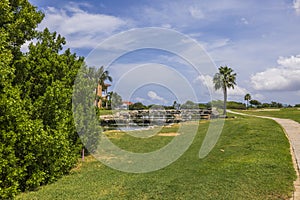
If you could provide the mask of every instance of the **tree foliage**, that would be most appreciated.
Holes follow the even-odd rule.
[[[100,123],[99,119],[96,114],[97,108],[95,104],[96,96],[95,92],[94,92],[98,82],[99,68],[98,70],[94,68],[88,67],[83,64],[77,75],[74,87],[73,96],[73,103],[72,107],[73,107],[74,118],[76,125],[76,129],[79,136],[86,150],[83,152],[88,152],[93,153],[96,149],[98,144],[99,138],[101,131]]]
[[[214,86],[216,91],[217,90],[222,89],[224,96],[224,102],[223,111],[223,115],[226,115],[227,94],[227,90],[231,88],[234,89],[234,85],[236,85],[236,73],[233,73],[233,69],[232,69],[229,67],[225,66],[221,66],[220,68],[219,66],[219,72],[214,75],[213,80]]]
[[[257,100],[253,99],[249,101],[251,105],[253,105],[257,107],[261,105],[262,103]]]
[[[44,16],[38,11],[26,0],[2,0],[0,4],[0,80],[0,195],[0,199],[12,199],[16,193],[36,187],[53,181],[71,169],[76,163],[80,146],[74,123],[72,109],[72,100],[73,86],[77,72],[83,63],[83,58],[79,58],[68,50],[62,52],[65,39],[56,33],[51,33],[46,29],[38,34],[35,29]],[[34,38],[37,40],[36,44],[30,43],[28,53],[21,53],[21,45]]]
[[[122,102],[122,97],[117,93],[116,92],[112,92],[111,96],[111,100],[110,104],[111,102],[111,107],[112,109],[119,108],[122,104],[123,100]]]
[[[108,99],[106,99],[106,96],[103,100],[102,97],[102,91],[108,88],[107,87],[105,83],[106,79],[107,80],[111,82],[112,82],[112,78],[107,70],[106,71],[102,65],[100,68],[95,71],[95,75],[97,78],[98,85],[97,90],[101,90],[100,91],[96,91],[97,95],[98,95],[97,100],[97,104],[99,108],[103,107],[102,103],[103,103],[107,104],[105,106],[107,109],[108,105]],[[104,100],[106,101],[101,101]]]
[[[183,109],[199,109],[199,107],[198,103],[193,103],[195,102],[189,100],[187,101],[183,104],[182,104],[180,108]]]
[[[251,96],[248,92],[244,97],[244,100],[247,102],[246,107],[247,109],[249,106],[249,101],[251,100]]]
[[[131,105],[129,105],[129,110],[142,110],[147,109],[147,106],[143,105],[141,102],[137,102]]]

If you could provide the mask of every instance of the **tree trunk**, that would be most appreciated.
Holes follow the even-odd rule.
[[[224,87],[224,101],[223,114],[225,117],[227,114],[226,110],[227,104],[227,89],[228,88]]]
[[[84,146],[82,149],[82,161],[84,161],[85,157]]]
[[[101,84],[98,84],[97,89],[97,96],[99,96],[100,97],[97,104],[98,108],[102,108],[102,97],[101,99],[102,95],[102,88]]]

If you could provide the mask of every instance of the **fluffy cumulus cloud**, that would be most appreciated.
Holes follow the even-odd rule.
[[[251,81],[254,88],[254,89],[258,90],[273,91],[299,91],[300,89],[300,55],[296,55],[298,56],[284,57],[280,57],[277,61],[277,62],[279,66],[278,67],[270,68],[262,72],[257,73],[251,77]]]
[[[167,101],[162,97],[158,95],[157,94],[157,93],[153,91],[150,91],[147,93],[148,97],[149,97],[153,100],[157,100],[163,102],[163,103],[167,103]]]
[[[45,11],[45,17],[43,21],[39,26],[41,30],[47,27],[52,31],[56,31],[61,34],[67,39],[68,43],[67,45],[74,48],[89,48],[94,47],[106,37],[119,30],[127,26],[129,22],[114,16],[106,15],[98,13],[90,13],[80,8],[80,6],[76,4],[72,3],[64,8],[60,9],[52,7],[47,7]]]

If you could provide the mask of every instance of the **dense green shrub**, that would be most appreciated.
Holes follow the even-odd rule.
[[[140,102],[136,102],[138,103],[135,103],[131,105],[129,105],[129,110],[142,110],[147,109],[147,106],[144,105]]]
[[[17,192],[33,189],[40,185],[54,181],[58,177],[67,172],[76,164],[81,146],[75,128],[72,110],[72,100],[73,86],[77,72],[83,63],[83,58],[79,58],[68,50],[62,52],[65,39],[55,33],[50,33],[47,29],[40,33],[35,32],[36,25],[42,20],[43,15],[39,12],[26,0],[11,1],[5,0],[0,2],[0,86],[0,199],[11,199]],[[36,44],[30,44],[28,53],[23,53],[19,50],[24,42],[34,38],[38,39]]]

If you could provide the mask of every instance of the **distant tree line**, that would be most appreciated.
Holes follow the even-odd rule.
[[[282,108],[285,106],[281,103],[273,101],[270,103],[262,103],[257,100],[250,100],[250,107],[261,108]]]
[[[212,109],[210,108],[215,107],[221,109],[222,109],[225,103],[221,100],[216,100],[206,103],[197,103],[189,100],[182,104],[179,104],[179,108],[182,109]],[[295,106],[287,105],[283,105],[282,103],[274,102],[273,101],[269,103],[260,103],[259,101],[255,100],[250,100],[248,106],[248,108],[273,108],[294,107],[300,107],[300,104],[296,104]],[[230,109],[239,109],[243,110],[247,109],[247,102],[246,104],[241,102],[231,101],[227,101],[227,108]],[[137,102],[129,106],[129,110],[143,110],[152,108],[152,107],[156,105],[145,105],[141,102]],[[171,106],[159,106],[164,108],[165,109],[175,109],[174,105],[169,105]]]

